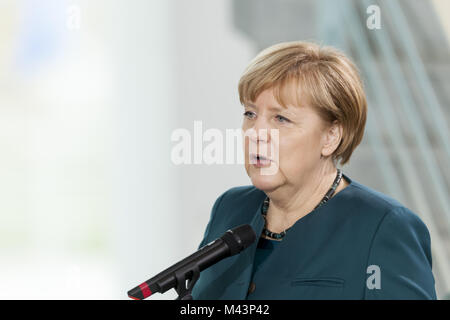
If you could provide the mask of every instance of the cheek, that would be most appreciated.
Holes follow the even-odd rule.
[[[280,139],[279,152],[280,167],[299,167],[309,166],[308,164],[312,162],[316,162],[320,157],[320,144],[321,146],[320,136],[317,134],[308,134],[284,139]]]

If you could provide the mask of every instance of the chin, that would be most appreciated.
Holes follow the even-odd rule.
[[[262,175],[259,173],[252,170],[253,171],[249,173],[249,176],[251,180],[253,185],[257,188],[263,191],[271,191],[277,188],[280,184],[279,178],[278,175]]]

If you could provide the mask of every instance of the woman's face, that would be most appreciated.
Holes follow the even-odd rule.
[[[261,93],[253,104],[245,106],[243,125],[245,156],[245,168],[255,187],[261,190],[270,192],[281,186],[288,185],[299,188],[308,178],[313,177],[319,166],[321,153],[324,141],[325,123],[319,116],[315,110],[308,106],[289,106],[285,108],[278,104],[270,88]],[[271,160],[259,162],[252,158],[252,154],[261,154]]]

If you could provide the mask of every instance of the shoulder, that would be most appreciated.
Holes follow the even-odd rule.
[[[381,211],[386,212],[391,210],[395,208],[399,208],[404,206],[399,201],[381,192],[359,183],[354,180],[350,186],[352,191],[349,194],[349,198],[357,205],[366,207],[368,209],[377,209],[377,211]]]
[[[429,232],[423,221],[414,213],[406,207],[394,207],[388,212],[384,216],[379,224],[371,242],[367,266],[376,266],[381,273],[381,290],[373,290],[373,288],[368,287],[365,292],[366,299],[436,299],[435,284],[432,268],[431,240]]]
[[[430,240],[430,235],[425,224],[419,216],[409,208],[394,198],[355,181],[352,181],[351,185],[348,186],[349,190],[342,195],[343,201],[336,203],[340,208],[338,217],[339,221],[353,221],[352,226],[358,228],[355,232],[373,243],[382,241],[387,238],[408,238],[408,241],[417,240],[417,245],[425,248],[429,246]]]
[[[351,211],[355,212],[364,218],[375,218],[380,223],[384,219],[407,223],[415,225],[423,223],[417,214],[400,202],[392,197],[355,181],[347,188],[351,188],[346,194],[344,198],[346,199],[346,207]]]
[[[366,232],[369,246],[367,268],[377,266],[381,276],[381,283],[378,289],[368,285],[365,290],[365,299],[435,299],[434,280],[432,272],[431,238],[427,226],[417,214],[403,204],[389,196],[354,181],[351,185],[352,189],[345,195],[352,200],[345,205],[354,208],[352,217],[358,216],[361,228]]]
[[[356,215],[361,217],[363,221],[370,221],[375,222],[373,225],[375,229],[373,234],[372,244],[379,243],[390,238],[395,242],[402,238],[404,241],[407,237],[410,244],[415,243],[419,246],[424,248],[429,247],[430,241],[430,236],[427,227],[420,217],[409,208],[394,198],[355,181],[352,181],[350,186],[352,189],[347,192],[346,197],[345,206]]]

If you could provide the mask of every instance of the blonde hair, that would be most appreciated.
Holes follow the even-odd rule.
[[[350,59],[337,49],[330,47],[323,47],[314,43],[298,41],[280,43],[267,48],[260,52],[250,63],[241,77],[238,86],[239,98],[242,105],[254,102],[262,91],[271,88],[276,99],[281,106],[291,105],[300,106],[306,103],[315,108],[322,119],[330,124],[336,120],[343,126],[343,132],[341,142],[331,157],[335,163],[339,160],[341,164],[347,163],[353,151],[359,144],[363,138],[367,112],[367,104],[362,82],[357,68]]]

